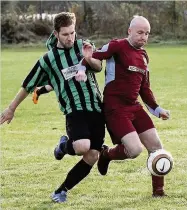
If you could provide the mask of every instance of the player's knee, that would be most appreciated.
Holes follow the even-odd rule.
[[[74,142],[73,143],[73,147],[75,151],[76,155],[83,155],[87,153],[90,149],[90,140],[88,139],[80,139],[82,140],[78,140]]]
[[[130,149],[132,150],[129,150],[129,158],[134,159],[140,155],[142,151],[142,146],[137,146]]]
[[[91,160],[94,164],[95,163],[98,161],[99,156],[99,152],[97,150],[93,155],[92,153]]]
[[[97,161],[99,156],[99,152],[96,150],[89,150],[83,157],[83,158],[85,161],[86,162],[90,165],[94,165]]]

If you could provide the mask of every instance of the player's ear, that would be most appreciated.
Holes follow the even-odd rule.
[[[130,27],[129,29],[128,27],[128,35],[130,35],[131,31]]]
[[[54,31],[54,34],[57,39],[58,39],[58,33],[55,29]]]

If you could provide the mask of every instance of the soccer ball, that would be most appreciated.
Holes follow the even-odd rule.
[[[169,173],[171,170],[173,166],[173,159],[171,154],[165,150],[163,149],[159,149],[154,152],[150,153],[150,154],[147,160],[147,167],[151,174],[155,175],[156,176],[163,176]]]

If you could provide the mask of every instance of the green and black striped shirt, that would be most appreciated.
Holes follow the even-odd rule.
[[[96,79],[94,73],[87,71],[86,73],[88,78],[86,82],[77,82],[74,77],[68,80],[64,76],[62,70],[66,71],[66,68],[74,66],[80,62],[83,57],[82,53],[83,39],[79,39],[74,42],[73,48],[67,49],[54,47],[38,60],[33,68],[23,82],[22,87],[26,89],[26,91],[31,92],[35,89],[36,86],[41,86],[45,84],[51,84],[56,94],[61,110],[65,115],[70,113],[73,111],[81,111],[79,110],[88,111],[94,111],[101,112],[101,106],[102,102],[101,100],[101,96]]]

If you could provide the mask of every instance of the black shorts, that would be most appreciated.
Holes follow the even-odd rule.
[[[95,112],[85,112],[79,111],[81,112],[75,112],[71,113],[66,116],[66,131],[68,136],[70,140],[74,141],[82,139],[89,139],[91,143],[90,149],[94,149],[100,151],[103,143],[104,142],[105,130],[105,122],[103,113]]]

